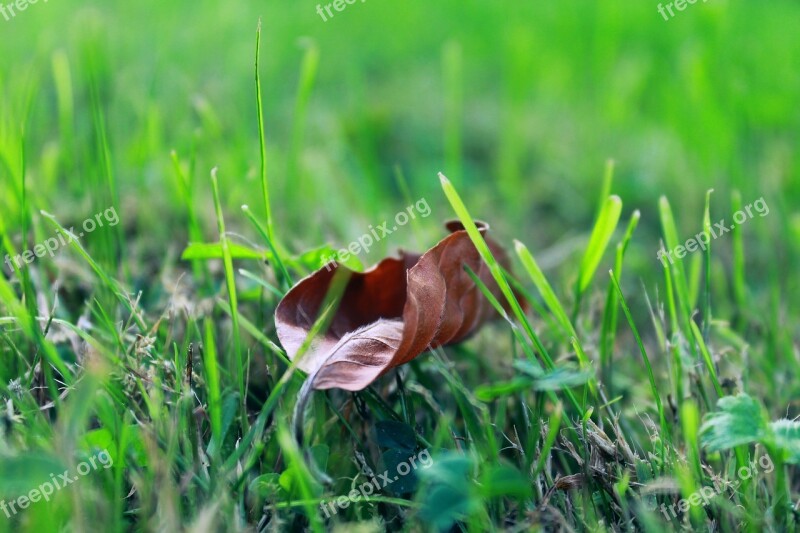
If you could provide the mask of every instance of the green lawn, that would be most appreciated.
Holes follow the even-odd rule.
[[[0,7],[0,518],[0,531],[251,531],[498,531],[611,530],[795,531],[800,519],[800,286],[797,275],[800,255],[800,4],[792,0],[694,2],[665,21],[655,2],[354,1],[312,2],[81,2],[5,0]],[[310,391],[276,334],[275,309],[290,287],[325,264],[336,251],[362,241],[344,264],[361,271],[402,249],[423,253],[447,235],[444,222],[456,218],[470,228],[472,219],[486,221],[511,258],[511,272],[503,270],[471,234],[488,267],[481,278],[508,312],[465,342],[427,352],[381,377],[361,392]],[[328,316],[310,317],[319,327],[308,341],[325,335]]]

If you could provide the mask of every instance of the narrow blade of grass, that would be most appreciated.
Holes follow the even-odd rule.
[[[607,198],[598,216],[590,237],[586,250],[580,263],[578,277],[575,288],[575,300],[573,312],[573,324],[577,316],[583,295],[588,288],[603,256],[610,240],[617,226],[621,214],[622,202],[618,196],[612,195]]]
[[[489,269],[492,275],[509,304],[515,317],[519,321],[548,367],[553,368],[553,362],[531,325],[503,273],[502,268],[494,257],[463,202],[452,184],[443,173],[439,173],[440,182],[447,198],[476,248]]]
[[[710,235],[711,230],[710,207],[710,198],[715,189],[708,189],[706,196],[703,225],[703,230],[705,234],[707,242],[705,246],[704,292],[705,298],[703,328],[703,337],[707,343],[708,341],[712,316],[711,309],[711,242]]]
[[[515,317],[519,322],[544,361],[547,368],[551,369],[555,367],[552,359],[536,333],[533,329],[503,273],[502,268],[494,257],[463,202],[450,181],[443,174],[439,173],[440,182],[447,198],[476,248],[489,269],[494,279],[510,306]],[[582,413],[582,408],[570,390],[564,391],[577,409]],[[538,364],[535,358],[530,358],[534,363]]]
[[[714,364],[700,330],[694,322],[690,322],[694,338],[699,347],[707,370],[708,370],[712,383],[717,394],[720,398],[724,395],[719,382]]]
[[[218,365],[216,344],[213,327],[210,321],[206,319],[204,328],[205,334],[203,353],[204,371],[207,391],[208,395],[208,408],[212,433],[212,439],[215,444],[215,448],[218,452],[221,448],[222,430],[222,411],[220,381]]]
[[[733,283],[733,292],[739,313],[744,313],[747,308],[746,303],[746,292],[745,257],[743,235],[741,224],[736,224],[732,231],[733,273],[732,271]],[[737,189],[731,193],[731,212],[735,213],[742,210],[742,201],[741,194]]]
[[[665,414],[663,404],[658,390],[650,361],[639,333],[621,289],[613,271],[608,271],[618,295],[622,308],[631,328],[638,346],[647,371],[652,394],[656,403],[661,427],[664,434],[667,440],[671,440],[671,435]],[[662,456],[663,458],[664,446],[662,438]]]
[[[267,174],[267,166],[266,147],[264,125],[264,120],[260,74],[260,62],[261,32],[262,26],[260,18],[257,27],[256,40],[255,63],[255,85],[259,140],[260,164],[260,175],[263,201],[266,219],[266,228],[267,240],[274,243],[273,223]]]
[[[268,229],[265,229],[255,217],[247,205],[243,205],[242,210],[255,227],[267,244],[270,250],[274,264],[272,266],[277,276],[282,287],[286,290],[293,285],[293,280],[286,268],[269,234]]]
[[[613,379],[611,362],[616,335],[618,316],[618,299],[612,283],[608,284],[607,292],[600,337],[600,361],[602,381],[609,392],[609,396],[613,396]],[[621,279],[624,255],[640,219],[640,210],[635,210],[630,219],[624,236],[621,242],[617,244],[615,256],[614,272]]]
[[[211,172],[212,189],[221,247],[222,249],[225,278],[231,310],[233,346],[229,360],[229,365],[232,369],[232,373],[237,379],[238,389],[241,393],[242,408],[241,412],[244,426],[247,427],[245,403],[247,396],[245,378],[245,366],[246,362],[241,359],[241,341],[240,337],[238,304],[233,263],[228,239],[225,228],[225,224],[220,199],[217,172],[216,166]]]
[[[528,273],[548,308],[553,314],[564,331],[569,336],[577,336],[574,328],[554,291],[532,255],[524,244],[516,240],[514,242],[515,250],[523,266]]]

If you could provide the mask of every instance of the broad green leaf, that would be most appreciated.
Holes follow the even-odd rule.
[[[778,447],[786,452],[785,462],[795,464],[800,464],[800,421],[794,420],[782,419],[769,424],[774,436],[775,443]]]
[[[471,473],[474,468],[474,460],[469,456],[458,454],[454,452],[446,452],[435,458],[435,462],[430,467],[423,470],[420,477],[428,482],[435,483],[439,483],[454,486],[463,485],[466,479]]]
[[[382,463],[388,474],[389,483],[383,489],[397,495],[412,493],[416,490],[418,482],[417,468],[413,467],[411,459],[415,454],[412,450],[400,449],[388,449],[382,455]]]
[[[45,482],[51,482],[51,476],[58,476],[67,470],[66,466],[56,457],[40,452],[27,452],[23,455],[8,457],[0,457],[0,496],[13,499],[27,493]]]
[[[110,430],[106,428],[101,428],[94,430],[88,431],[82,439],[82,445],[88,450],[102,450],[114,445],[114,442],[112,434]]]
[[[704,446],[710,450],[717,451],[755,442],[765,443],[768,447],[772,445],[785,453],[784,461],[793,464],[800,464],[800,421],[783,419],[768,423],[758,402],[746,394],[740,394],[734,397],[728,395],[717,402],[718,412],[706,415],[700,436]]]
[[[386,448],[412,451],[416,449],[416,436],[413,428],[405,423],[392,420],[384,420],[376,423],[375,430],[377,443],[381,446]]]
[[[284,498],[287,496],[284,491],[279,482],[280,474],[274,473],[269,473],[257,477],[250,483],[248,491],[252,494],[259,498],[262,502],[268,498],[277,499]]]
[[[437,457],[435,463],[428,468],[419,470],[418,475],[425,484],[425,488],[418,492],[422,504],[418,515],[419,519],[433,530],[445,531],[449,529],[456,520],[462,519],[479,510],[482,506],[480,498],[474,489],[474,482],[469,478],[475,465],[471,458],[451,453]]]
[[[453,488],[441,485],[435,485],[427,492],[418,516],[423,523],[429,525],[431,531],[448,531],[456,521],[464,518],[481,508],[481,502],[477,497],[469,495],[463,487]]]
[[[767,424],[760,405],[747,394],[742,393],[736,396],[727,396],[720,399],[717,403],[717,411],[706,415],[700,430],[700,438],[703,446],[712,451],[726,450],[738,446],[760,441],[768,436]]]

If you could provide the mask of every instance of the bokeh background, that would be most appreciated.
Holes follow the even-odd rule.
[[[324,23],[311,2],[145,2],[39,2],[9,21],[0,20],[0,85],[2,92],[2,150],[6,166],[16,164],[21,122],[27,123],[25,143],[32,202],[64,219],[90,217],[93,185],[102,181],[92,114],[91,78],[95,81],[110,140],[111,164],[118,184],[125,229],[142,237],[138,254],[178,253],[187,239],[184,215],[174,202],[177,184],[169,151],[188,161],[193,153],[197,208],[212,235],[214,229],[208,177],[211,167],[219,166],[223,201],[236,221],[241,203],[260,205],[258,142],[253,77],[256,25],[260,16],[263,26],[262,74],[270,183],[281,238],[302,248],[326,241],[341,246],[406,206],[396,175],[402,171],[414,199],[425,197],[433,207],[424,242],[416,243],[412,232],[400,232],[380,244],[365,263],[399,246],[426,246],[441,233],[437,221],[452,216],[440,192],[436,172],[443,171],[461,189],[475,216],[488,220],[502,235],[518,237],[541,252],[544,266],[555,267],[578,252],[596,210],[605,160],[616,159],[614,192],[623,198],[626,213],[640,208],[643,222],[635,240],[647,244],[637,262],[654,266],[658,237],[657,199],[663,193],[671,199],[681,229],[687,235],[699,232],[704,192],[713,187],[715,221],[728,214],[730,189],[739,188],[746,204],[764,195],[774,212],[749,227],[762,251],[781,251],[780,238],[770,229],[793,227],[770,219],[792,219],[798,203],[798,144],[800,140],[800,40],[795,36],[800,5],[787,0],[759,4],[718,0],[695,4],[666,22],[653,2],[611,2],[358,1]],[[7,195],[0,206],[12,222],[20,206]],[[313,84],[300,88],[302,69],[314,72]]]
[[[637,209],[642,217],[626,257],[623,284],[663,385],[669,380],[668,353],[657,342],[647,303],[662,314],[664,272],[655,255],[660,246],[659,197],[669,197],[682,240],[701,232],[705,192],[712,187],[711,220],[731,222],[731,195],[738,190],[745,205],[763,197],[771,212],[742,225],[747,294],[733,297],[731,235],[713,241],[710,289],[714,319],[734,322],[742,340],[720,326],[720,361],[731,355],[730,383],[750,383],[773,419],[798,413],[797,355],[800,239],[800,1],[699,0],[665,21],[655,0],[435,0],[357,0],[324,22],[314,2],[302,1],[116,0],[88,1],[40,0],[9,20],[0,17],[0,231],[17,251],[52,235],[52,226],[38,214],[44,209],[68,228],[114,205],[121,221],[117,230],[97,232],[82,241],[89,255],[139,299],[162,346],[147,371],[167,361],[173,347],[178,362],[190,342],[220,340],[220,357],[238,361],[225,314],[210,311],[225,292],[221,265],[182,262],[181,255],[190,241],[217,242],[219,236],[209,173],[217,166],[221,199],[230,237],[238,243],[264,243],[240,210],[244,203],[263,221],[254,69],[257,25],[262,23],[261,68],[268,173],[276,236],[293,254],[328,243],[339,249],[424,197],[432,215],[383,239],[361,258],[365,266],[402,247],[424,251],[444,235],[443,222],[454,217],[436,175],[441,170],[452,180],[474,217],[490,222],[496,240],[509,245],[514,237],[529,246],[567,309],[583,253],[600,204],[607,160],[615,160],[612,192],[623,199],[622,229]],[[127,315],[74,250],[62,250],[56,260],[43,259],[18,279],[1,265],[11,288],[0,295],[3,304],[25,298],[29,309],[49,309],[59,294],[58,317],[73,325],[90,318],[109,347]],[[156,505],[178,509],[182,496],[168,474],[181,457],[153,446],[123,482],[123,468],[115,469],[115,490],[96,497],[88,488],[70,504],[25,517],[30,529],[42,532],[72,516],[113,517],[120,530],[123,519],[161,520]],[[71,399],[64,415],[37,414],[46,393],[25,396],[34,430],[12,433],[15,460],[49,447],[67,456],[89,425],[89,403]],[[628,326],[620,320],[615,382],[620,410],[650,439],[640,414],[653,399]],[[11,396],[44,341],[12,327],[0,329],[28,352],[4,340],[0,370],[0,399]],[[607,253],[576,325],[591,356],[596,355],[609,257]],[[278,297],[260,289],[252,279],[238,279],[243,314],[274,340],[271,307]],[[172,325],[158,320],[178,296],[178,281],[185,273],[183,302],[207,320],[205,335],[193,316],[172,346]],[[499,369],[511,359],[499,334],[478,337],[475,352]],[[119,433],[134,425],[128,403],[135,393],[120,393],[116,416],[96,424]],[[266,388],[265,361],[276,358],[250,339],[245,349],[254,354],[253,389]],[[469,390],[487,380],[484,368],[467,360],[460,369]],[[686,260],[694,302],[701,282],[702,253]],[[238,516],[227,484],[204,493],[213,504],[224,498],[228,516]],[[183,433],[183,426],[155,415],[150,426]],[[153,355],[137,330],[128,352]],[[351,451],[345,443],[336,456],[346,475]],[[265,455],[275,464],[282,451],[272,440]],[[119,391],[136,381],[118,367]],[[555,356],[571,358],[563,342]],[[124,498],[135,483],[138,500]],[[200,504],[181,519],[200,515]],[[96,316],[104,304],[111,318]],[[445,431],[437,417],[426,422]],[[234,443],[245,431],[230,431]],[[227,394],[233,379],[224,375]]]

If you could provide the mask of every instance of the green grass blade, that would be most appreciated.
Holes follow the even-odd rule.
[[[661,222],[667,250],[674,251],[679,245],[678,234],[677,229],[669,202],[667,198],[662,196],[659,201],[659,210]],[[674,273],[673,278],[674,285],[678,296],[678,302],[685,314],[690,316],[690,310],[688,298],[689,293],[682,258],[675,257],[678,254],[673,254],[674,262],[665,257],[664,261],[668,264],[672,265]]]
[[[263,201],[266,219],[266,228],[267,240],[274,243],[273,223],[267,174],[267,167],[266,146],[264,126],[264,120],[260,74],[261,27],[262,28],[261,20],[259,19],[257,28],[256,39],[255,66],[255,84],[259,140],[260,162],[260,175]]]
[[[693,335],[689,324],[692,320],[691,306],[688,286],[682,258],[675,257],[672,261],[668,257],[664,257],[661,262],[666,265],[669,271],[667,274],[671,280],[677,304],[676,309],[680,310],[678,323],[683,329],[683,336],[687,339],[690,350],[695,358],[699,357],[695,343],[691,341]],[[662,196],[659,201],[659,209],[662,228],[668,250],[674,251],[678,246],[678,233],[668,199]],[[674,329],[673,334],[678,332]]]
[[[554,445],[560,429],[561,425],[563,409],[561,404],[559,403],[556,407],[555,411],[549,420],[548,427],[548,432],[543,444],[541,452],[532,476],[534,479],[543,471],[546,460],[549,456],[550,451]]]
[[[211,170],[212,189],[221,248],[222,248],[224,271],[231,311],[233,346],[229,360],[229,364],[232,368],[232,374],[236,376],[238,386],[237,390],[241,392],[242,412],[243,421],[246,426],[246,416],[244,407],[246,399],[245,369],[246,361],[242,360],[238,303],[235,279],[235,273],[219,195],[217,168]]]
[[[709,189],[706,195],[703,225],[703,230],[708,241],[705,245],[704,293],[705,293],[703,329],[703,338],[708,341],[712,316],[711,307],[711,241],[710,237],[711,233],[710,203],[711,195],[715,189]]]
[[[611,238],[617,226],[621,214],[622,202],[618,196],[612,195],[605,201],[596,221],[585,252],[580,264],[575,291],[575,302],[573,312],[573,324],[577,315],[583,295],[589,286]]]
[[[515,240],[514,242],[515,250],[523,266],[528,273],[548,308],[553,314],[564,331],[567,336],[577,336],[574,328],[554,291],[532,255],[522,242]]]
[[[215,444],[215,448],[218,452],[221,448],[222,430],[222,407],[220,381],[218,365],[217,352],[213,326],[209,320],[205,321],[205,339],[203,353],[206,386],[208,397],[208,409],[211,426],[212,438]]]
[[[502,268],[492,254],[463,202],[452,184],[443,174],[439,173],[440,182],[447,198],[476,248],[489,269],[495,281],[511,307],[514,316],[520,323],[531,341],[544,361],[547,368],[552,369],[556,366],[540,339],[531,326],[509,284],[503,273]],[[570,390],[564,391],[577,409],[582,413],[582,408]],[[533,363],[539,363],[532,358]]]
[[[611,363],[615,341],[618,319],[618,299],[612,283],[609,283],[607,291],[600,337],[600,361],[602,380],[609,392],[609,396],[613,396],[613,380]],[[615,257],[614,270],[617,274],[618,278],[622,278],[623,259],[631,239],[640,219],[640,210],[635,210],[631,216],[624,236],[621,242],[617,244]]]
[[[621,306],[631,328],[647,371],[652,394],[656,403],[662,430],[667,440],[671,440],[671,433],[668,426],[663,404],[656,383],[655,378],[650,361],[639,333],[621,289],[613,271],[609,271],[610,276],[618,295]],[[662,456],[663,454],[663,439],[662,441]]]
[[[552,360],[531,326],[509,284],[503,273],[502,268],[494,257],[463,202],[452,184],[441,172],[439,176],[444,193],[482,258],[487,265],[492,275],[512,309],[513,314],[520,323],[549,368],[554,368]]]
[[[732,245],[733,259],[732,264],[733,292],[739,313],[745,313],[747,308],[746,302],[747,298],[746,289],[745,260],[743,233],[741,225],[735,225],[732,231]],[[742,201],[741,194],[737,189],[731,193],[731,212],[734,213],[742,210]]]
[[[721,398],[724,394],[719,382],[714,364],[705,342],[704,342],[703,337],[697,325],[692,320],[690,323],[694,337],[694,338],[698,345],[706,367],[717,395]]]
[[[70,243],[83,258],[106,286],[117,298],[131,315],[141,330],[142,331],[148,331],[139,311],[135,309],[129,297],[119,283],[108,275],[105,271],[92,257],[81,244],[79,238],[60,224],[52,214],[42,211],[41,214],[52,223],[54,227],[68,238]]]
[[[596,215],[599,219],[607,199],[611,194],[615,169],[615,160],[609,158],[606,162],[603,177],[600,194],[598,197],[598,202]]]
[[[260,234],[267,244],[270,250],[274,265],[272,265],[275,270],[277,276],[282,287],[286,290],[294,284],[293,280],[286,268],[269,234],[268,229],[265,229],[255,217],[247,205],[243,205],[242,210]]]

